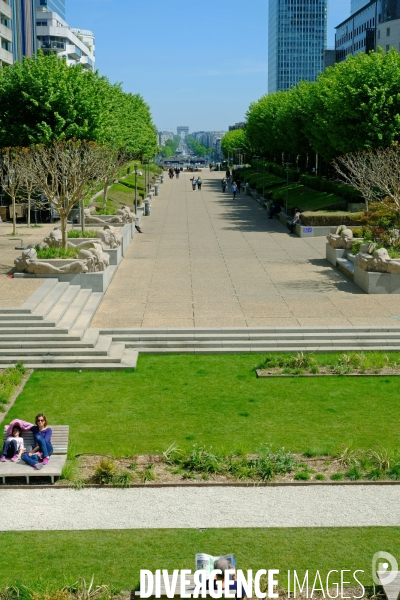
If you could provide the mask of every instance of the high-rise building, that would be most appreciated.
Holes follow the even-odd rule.
[[[12,0],[13,20],[13,50],[14,60],[22,61],[23,56],[30,57],[36,53],[37,46],[36,41],[35,6],[35,0]]]
[[[4,2],[0,2],[0,66],[9,65],[13,64],[14,57],[13,56],[13,50],[12,11],[10,0],[4,0]]]
[[[371,1],[369,0],[351,0],[351,14],[353,14],[365,6]]]
[[[298,84],[300,80],[315,81],[318,75],[324,68],[324,55],[327,44],[327,18],[328,0],[269,0],[269,28],[268,89],[269,93],[286,90]]]
[[[69,66],[80,64],[86,69],[90,70],[94,70],[95,66],[95,56],[94,35],[92,31],[88,30],[72,28],[64,21],[58,13],[53,12],[43,7],[38,7],[36,13],[37,47],[45,54],[56,53],[60,58],[64,58]]]
[[[66,16],[65,11],[65,0],[36,0],[36,7],[38,8],[42,7],[47,9],[52,12],[56,13],[61,16],[61,18],[65,20]]]
[[[348,18],[336,27],[335,44],[336,58],[336,62],[341,62],[345,60],[348,55],[355,55],[359,53],[367,53],[371,51],[376,50],[377,46],[382,46],[384,50],[389,50],[392,46],[399,50],[400,36],[400,25],[399,16],[394,16],[396,22],[386,23],[392,17],[387,15],[389,10],[389,15],[396,14],[395,10],[392,14],[388,5],[391,0],[371,0]]]

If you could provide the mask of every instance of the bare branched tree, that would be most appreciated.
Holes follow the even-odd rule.
[[[111,148],[103,148],[103,156],[105,163],[104,167],[103,190],[103,210],[105,211],[107,207],[108,191],[109,186],[113,183],[118,174],[119,171],[123,165],[127,160],[126,156]]]
[[[16,200],[23,184],[26,173],[24,167],[23,157],[25,150],[21,148],[6,148],[1,151],[0,160],[0,183],[3,190],[10,196],[12,203],[13,236],[16,234]]]
[[[48,146],[34,146],[31,151],[31,157],[28,163],[28,175],[34,187],[40,190],[50,204],[57,210],[61,220],[62,239],[63,249],[67,244],[67,219],[73,207],[80,207],[81,213],[82,228],[84,231],[84,200],[104,178],[106,161],[104,159],[104,150],[96,144],[89,142],[71,140],[55,142]]]
[[[388,148],[354,153],[337,158],[333,163],[334,167],[345,183],[349,184],[360,192],[365,200],[367,213],[370,202],[380,202],[392,211],[394,206],[400,220],[400,147],[394,146]]]

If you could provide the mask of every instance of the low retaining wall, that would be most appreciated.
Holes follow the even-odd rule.
[[[354,265],[354,282],[364,291],[368,294],[400,294],[400,274],[394,273],[387,273],[371,272],[363,270],[358,265]]]
[[[340,258],[345,258],[347,255],[348,250],[344,249],[336,249],[332,247],[327,242],[326,247],[326,257],[329,262],[334,266],[336,267],[337,265],[337,259]]]
[[[117,267],[115,266],[110,266],[103,272],[70,274],[43,274],[15,273],[13,278],[37,278],[41,279],[56,278],[61,282],[67,282],[73,285],[79,285],[83,289],[90,289],[94,292],[100,292],[104,293],[107,289],[116,271]],[[62,261],[64,265],[66,261]]]

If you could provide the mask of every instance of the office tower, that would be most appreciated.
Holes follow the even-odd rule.
[[[13,18],[13,50],[14,60],[21,61],[24,56],[29,57],[35,54],[36,50],[36,36],[35,13],[35,0],[13,0],[12,4]]]
[[[327,44],[327,18],[328,0],[269,0],[269,25],[268,92],[272,93],[289,89],[301,80],[315,81],[318,75],[324,68],[324,54]]]
[[[371,1],[369,0],[351,0],[351,14],[353,14],[365,6]]]
[[[12,25],[12,8],[9,0],[4,0],[4,2],[0,2],[0,67],[13,64],[14,57],[12,51],[13,36]]]
[[[46,8],[50,11],[56,13],[61,16],[64,21],[66,17],[65,14],[65,0],[36,0],[36,8]]]

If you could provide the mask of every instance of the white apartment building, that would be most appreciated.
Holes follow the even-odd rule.
[[[13,64],[13,54],[12,43],[13,39],[12,26],[12,10],[10,0],[0,0],[0,67]]]
[[[158,137],[158,145],[163,147],[168,140],[172,140],[174,138],[174,134],[171,132],[164,131],[160,131],[157,133]]]
[[[78,28],[72,28],[56,13],[40,7],[36,9],[36,21],[37,43],[38,50],[42,50],[46,54],[55,53],[60,57],[64,58],[69,66],[80,64],[85,68],[89,70],[95,70],[95,39],[92,31]]]

